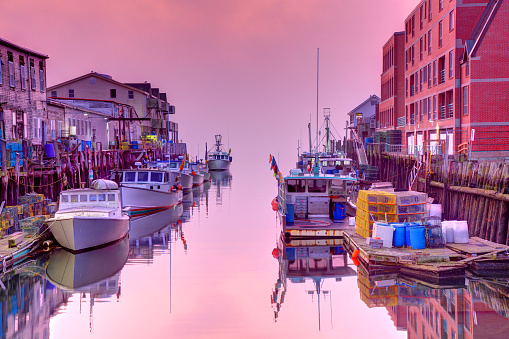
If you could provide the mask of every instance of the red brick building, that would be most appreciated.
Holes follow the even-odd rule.
[[[377,131],[381,131],[389,129],[393,129],[398,126],[404,126],[404,119],[397,119],[405,116],[402,113],[397,116],[397,112],[404,112],[405,102],[405,90],[403,81],[405,73],[405,61],[404,56],[405,40],[405,32],[395,32],[383,47],[383,68],[381,76],[381,99],[379,103],[379,110],[377,118]]]
[[[450,135],[449,154],[456,153],[460,144],[467,143],[472,159],[486,160],[501,157],[509,158],[509,46],[507,38],[509,34],[509,0],[422,0],[405,20],[403,67],[405,71],[404,76],[404,91],[405,105],[403,113],[395,107],[394,118],[405,117],[405,126],[395,125],[403,131],[403,142],[409,146],[425,147],[437,145],[439,140],[446,140],[446,135]],[[384,71],[382,78],[382,92],[390,70]],[[391,122],[391,115],[380,113],[380,118]],[[385,128],[385,121],[381,119],[380,129]],[[379,112],[386,112],[388,107],[381,107]],[[384,47],[384,52],[392,40],[394,35]],[[382,104],[387,100],[382,93]]]

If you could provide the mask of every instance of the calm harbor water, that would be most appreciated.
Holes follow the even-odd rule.
[[[324,259],[321,251],[309,251],[309,262],[296,260],[289,262],[279,258],[274,248],[285,248],[277,239],[277,221],[269,203],[276,194],[276,184],[267,165],[244,172],[234,163],[231,173],[214,173],[211,182],[184,195],[184,203],[176,209],[133,222],[129,238],[106,248],[75,255],[62,250],[56,250],[37,259],[21,264],[14,271],[3,274],[0,295],[1,322],[0,337],[13,338],[192,338],[331,338],[344,337],[367,338],[505,338],[509,325],[509,289],[504,280],[492,281],[481,279],[468,280],[463,284],[439,288],[408,277],[393,275],[372,279],[353,265],[349,257],[336,250],[332,259]]]

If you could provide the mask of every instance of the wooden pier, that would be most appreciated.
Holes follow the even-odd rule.
[[[353,253],[357,248],[359,252],[357,258],[360,264],[368,274],[380,274],[384,272],[401,273],[411,276],[436,284],[457,284],[464,280],[467,269],[476,275],[491,276],[509,276],[509,246],[494,243],[477,237],[471,238],[469,244],[459,244],[449,243],[442,248],[414,250],[409,248],[384,248],[378,249],[370,248],[366,243],[365,239],[351,231],[344,232],[343,245],[348,252]]]

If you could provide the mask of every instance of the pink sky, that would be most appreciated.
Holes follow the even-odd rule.
[[[180,123],[181,138],[188,143],[192,155],[203,154],[206,142],[213,143],[214,134],[221,133],[237,155],[253,151],[252,145],[256,143],[261,157],[268,158],[268,153],[280,153],[282,159],[291,154],[291,163],[295,160],[297,142],[300,138],[307,148],[307,124],[311,115],[314,129],[316,122],[316,70],[317,48],[320,48],[319,116],[322,122],[322,107],[330,107],[334,126],[343,134],[347,112],[373,94],[380,95],[380,80],[382,47],[394,31],[404,30],[404,19],[417,4],[417,0],[356,1],[338,0],[259,0],[253,1],[219,0],[91,0],[85,1],[51,0],[3,1],[0,28],[2,37],[20,45],[49,55],[47,77],[50,86],[92,71],[109,74],[118,82],[150,82],[167,94],[177,113],[174,120]]]

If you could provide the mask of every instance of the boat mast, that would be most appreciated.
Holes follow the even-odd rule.
[[[318,144],[319,131],[318,130],[318,108],[319,104],[318,100],[319,96],[318,97],[319,89],[319,48],[317,48],[317,89],[316,116],[316,141],[315,148],[317,153],[319,151]]]

